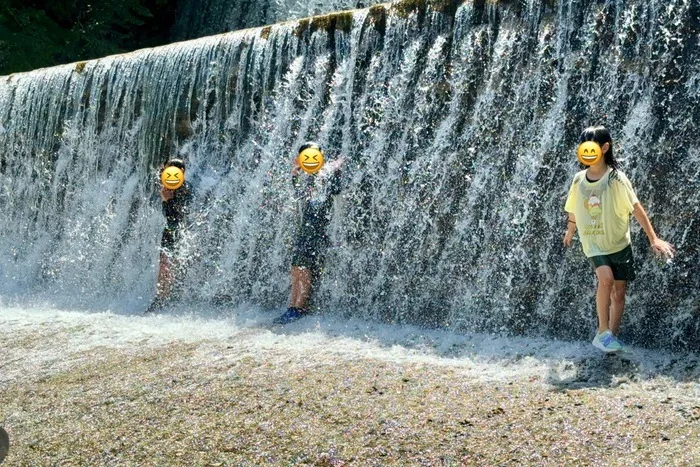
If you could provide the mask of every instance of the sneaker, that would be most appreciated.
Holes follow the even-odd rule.
[[[622,346],[609,329],[601,333],[596,335],[594,338],[592,343],[594,346],[607,353],[616,352],[622,350]]]
[[[297,308],[289,307],[284,314],[278,317],[273,320],[273,324],[285,325],[295,321],[305,316],[306,312],[302,309]]]
[[[620,346],[620,351],[623,352],[628,352],[629,350],[627,346],[623,341],[616,337],[617,341]]]
[[[160,298],[156,297],[151,303],[144,313],[144,314],[148,314],[155,313],[161,310],[164,306],[164,300]]]

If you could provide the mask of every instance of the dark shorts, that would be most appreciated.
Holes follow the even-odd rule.
[[[169,253],[175,253],[175,247],[179,238],[179,233],[176,229],[165,228],[163,231],[161,241],[161,248],[164,252]]]
[[[589,260],[593,266],[594,270],[601,266],[609,266],[612,270],[614,279],[619,280],[632,281],[635,277],[634,260],[631,245],[628,245],[627,247],[619,252],[608,255],[603,255],[590,257]]]
[[[304,268],[309,268],[317,272],[323,267],[323,258],[326,248],[326,240],[323,236],[315,235],[309,236],[299,236],[295,238],[292,253],[292,266]]]

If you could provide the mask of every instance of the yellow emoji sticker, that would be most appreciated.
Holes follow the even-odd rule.
[[[578,159],[583,165],[590,166],[598,162],[602,156],[602,152],[601,148],[599,144],[593,141],[587,141],[580,144],[577,153]]]
[[[306,149],[299,153],[298,160],[299,165],[301,169],[310,174],[314,174],[320,170],[324,163],[324,157],[322,153],[319,149],[314,147],[311,147]]]
[[[183,171],[179,167],[171,166],[164,169],[161,174],[161,181],[164,187],[168,189],[173,190],[177,189],[183,185],[184,181],[184,175]]]

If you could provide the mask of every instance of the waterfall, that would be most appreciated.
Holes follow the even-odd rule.
[[[584,127],[602,123],[612,131],[615,151],[660,236],[674,244],[679,253],[671,265],[655,259],[636,220],[631,220],[638,278],[629,285],[627,309],[622,328],[627,340],[651,347],[696,348],[700,343],[700,218],[700,64],[698,47],[700,7],[697,0],[408,1],[284,23],[0,78],[0,293],[66,301],[74,306],[138,306],[153,297],[162,218],[158,193],[158,166],[174,155],[185,159],[196,194],[190,228],[184,242],[188,268],[183,290],[194,304],[225,295],[233,305],[250,304],[278,309],[287,303],[294,204],[289,173],[296,148],[307,139],[319,141],[328,159],[346,156],[343,194],[336,198],[329,230],[331,245],[315,302],[326,313],[383,321],[513,334],[589,338],[595,325],[594,275],[578,244],[566,251],[561,245],[566,219],[562,208],[573,174],[580,169],[575,154],[577,137]]]

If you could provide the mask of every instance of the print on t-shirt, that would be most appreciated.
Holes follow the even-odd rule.
[[[602,193],[594,191],[585,194],[586,187],[582,185],[582,189],[584,196],[584,206],[590,217],[590,224],[584,224],[583,233],[585,235],[605,235],[605,232],[602,217],[603,212],[601,198],[603,197]]]
[[[601,203],[600,199],[597,194],[593,193],[592,192],[587,201],[585,201],[585,206],[589,213],[589,214],[593,220],[593,223],[597,223],[600,219],[602,212]]]

